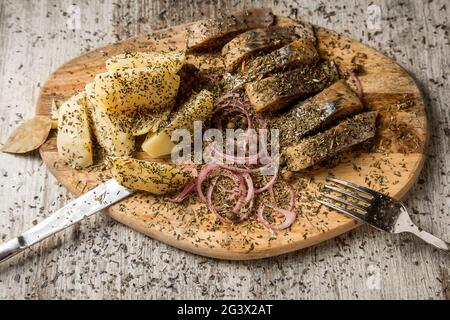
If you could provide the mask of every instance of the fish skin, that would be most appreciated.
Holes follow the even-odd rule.
[[[301,171],[308,168],[355,146],[375,136],[376,126],[376,120],[378,115],[378,111],[371,111],[356,115],[321,133],[304,139],[297,145],[289,147],[283,152],[284,159],[289,170],[294,171]]]
[[[276,128],[280,130],[280,145],[282,148],[290,145],[307,135],[325,126],[334,121],[339,120],[362,111],[363,106],[360,100],[356,94],[347,84],[345,80],[339,80],[332,85],[321,92],[306,100],[298,103],[288,110],[281,113],[273,114],[270,120],[270,128]]]
[[[249,100],[256,112],[271,112],[279,110],[285,107],[291,103],[299,99],[321,91],[339,79],[339,72],[333,61],[324,61],[312,66],[306,65],[300,67],[296,69],[281,73],[275,75],[258,81],[247,83],[244,87]]]
[[[309,65],[317,63],[320,57],[312,41],[307,38],[296,40],[280,48],[269,53],[257,56],[244,61],[242,65],[242,76],[248,81],[252,81],[259,80],[276,73],[286,71],[304,65]]]
[[[313,27],[309,24],[300,21],[296,21],[286,25],[278,25],[250,30],[237,36],[225,45],[222,49],[222,53],[226,70],[230,72],[234,71],[244,59],[257,54],[265,50],[265,52],[277,49],[293,41],[300,39],[310,39],[315,46],[317,40],[315,36]]]
[[[217,18],[199,21],[194,23],[187,27],[186,48],[190,51],[198,51],[200,50],[220,48],[237,35],[241,33],[252,29],[266,27],[273,24],[275,18],[270,8],[251,8]]]

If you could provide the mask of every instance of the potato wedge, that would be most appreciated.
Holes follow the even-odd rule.
[[[105,149],[106,153],[111,156],[128,156],[133,152],[135,145],[135,138],[130,132],[130,130],[125,129],[110,120],[106,106],[102,103],[98,103],[95,97],[95,83],[91,83],[86,86],[86,92],[88,104],[88,108],[94,133],[97,141],[103,149]]]
[[[175,145],[171,140],[172,133],[177,129],[186,129],[192,131],[194,126],[194,121],[206,121],[211,115],[213,107],[213,94],[206,90],[202,90],[201,92],[191,97],[172,117],[172,119],[168,126],[156,133],[150,133],[142,145],[142,149],[153,158],[157,158],[169,155]]]
[[[62,104],[59,109],[57,143],[57,147],[60,158],[62,159],[74,168],[84,168],[93,164],[93,152],[92,141],[89,123],[87,107],[87,101],[85,92],[81,92]]]
[[[171,112],[171,109],[165,109],[167,110],[156,111],[150,110],[144,113],[140,112],[136,113],[133,117],[132,127],[131,132],[133,136],[139,136],[144,135],[148,133],[153,133],[157,131],[165,123],[166,123],[169,116]]]
[[[184,171],[182,167],[155,162],[149,162],[126,157],[120,157],[116,158],[111,158],[112,165],[111,172],[113,177],[122,185],[131,189],[145,191],[157,195],[162,195],[175,192],[179,190],[193,178],[192,174],[189,170]]]
[[[108,71],[121,70],[130,68],[153,67],[160,67],[167,68],[171,74],[175,74],[182,68],[186,61],[185,52],[175,51],[163,53],[161,52],[140,52],[120,54],[111,58],[106,61],[106,67]]]
[[[110,114],[121,115],[131,113],[140,108],[155,109],[161,110],[173,106],[178,90],[180,82],[180,77],[167,69],[142,67],[140,68],[111,71],[99,74],[95,77],[93,97],[97,104],[103,104]]]

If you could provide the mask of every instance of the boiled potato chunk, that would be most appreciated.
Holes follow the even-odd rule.
[[[141,52],[120,54],[111,58],[106,61],[106,67],[109,71],[126,69],[130,68],[153,67],[160,67],[167,68],[169,72],[175,74],[182,68],[186,61],[186,57],[184,52],[173,51],[164,53],[158,52]]]
[[[125,129],[113,122],[108,115],[108,111],[105,105],[101,103],[98,103],[94,97],[95,93],[95,84],[91,83],[86,86],[86,91],[88,102],[88,106],[92,122],[93,131],[99,144],[106,152],[109,156],[128,156],[133,152],[135,145],[135,137],[129,132],[130,130]]]
[[[172,150],[176,146],[171,140],[171,136],[164,131],[157,133],[149,133],[146,139],[142,145],[142,150],[146,152],[150,157],[155,158],[159,158],[164,157],[170,155]]]
[[[150,132],[152,133],[157,132],[159,128],[168,118],[171,112],[171,109],[165,109],[167,110],[156,111],[150,110],[144,113],[138,113],[133,117],[132,128],[132,132],[131,130],[133,136],[139,136],[144,135]]]
[[[182,167],[161,163],[144,161],[126,157],[120,157],[118,158],[112,158],[112,166],[111,171],[112,175],[121,185],[134,190],[146,191],[153,194],[160,195],[171,193],[178,191],[187,183],[194,178],[189,170],[184,171]]]
[[[70,166],[77,168],[84,168],[93,164],[93,153],[91,136],[88,116],[87,101],[85,92],[81,92],[62,104],[59,109],[57,143],[57,147],[60,158],[67,162]]]
[[[186,129],[192,132],[194,125],[194,121],[205,121],[210,117],[213,107],[213,94],[206,90],[202,90],[201,92],[191,97],[172,117],[170,124],[156,133],[150,133],[142,145],[142,149],[149,155],[154,158],[157,158],[169,155],[175,145],[171,140],[172,133],[177,129]]]
[[[149,109],[162,109],[172,107],[175,101],[180,82],[180,77],[164,68],[153,68],[144,67],[140,68],[117,70],[99,74],[95,77],[94,84],[95,82],[93,97],[98,104],[103,104],[110,114],[122,115],[127,113],[131,113],[142,107]]]

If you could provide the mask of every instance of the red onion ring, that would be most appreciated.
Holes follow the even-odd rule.
[[[232,99],[236,99],[236,101],[239,97],[239,94],[237,93],[229,92],[224,94],[218,98],[217,99],[215,103],[216,105],[220,105],[223,104],[227,100]]]
[[[295,206],[295,193],[293,187],[288,183],[286,183],[289,191],[290,197],[289,206],[288,211],[293,211]],[[273,184],[269,189],[270,194],[272,202],[274,206],[278,206],[277,202],[276,202],[273,188]],[[281,218],[284,216],[281,214],[280,214],[276,217]]]
[[[214,104],[215,108],[213,109],[212,114],[214,114],[223,109],[228,108],[226,107],[231,107],[230,110],[235,111],[239,110],[240,111],[247,116],[249,116],[249,112],[250,106],[246,103],[241,102],[243,101],[238,100],[239,96],[239,94],[225,94],[218,98]],[[233,108],[236,108],[236,110],[233,110]],[[227,112],[231,112],[228,109]]]
[[[238,179],[239,180],[240,194],[241,195],[232,211],[237,214],[238,213],[241,211],[242,207],[245,203],[245,202],[247,191],[243,177],[240,175],[235,174],[237,173],[232,172],[233,176],[234,174]]]
[[[269,189],[270,196],[273,203],[276,203],[275,196],[273,188],[273,187],[272,185]]]
[[[200,172],[196,180],[196,185],[197,193],[201,201],[205,203],[207,202],[207,200],[202,190],[202,185],[204,181],[208,176],[210,172],[218,168],[220,166],[219,165],[215,163],[211,163],[207,165],[206,165]]]
[[[201,200],[206,203],[207,199],[204,194],[202,189],[202,185],[203,183],[210,174],[215,170],[220,168],[221,169],[227,170],[231,175],[232,179],[234,179],[239,184],[241,192],[241,197],[244,198],[247,192],[244,181],[243,177],[237,174],[235,171],[226,169],[227,168],[223,168],[218,164],[214,163],[210,163],[210,164],[203,168],[199,174],[196,180],[196,186],[197,192]]]
[[[250,174],[254,173],[258,173],[265,169],[266,169],[270,168],[272,164],[270,163],[263,166],[256,168],[252,169],[248,168],[242,168],[230,166],[223,164],[217,164],[222,168],[231,171],[242,173],[250,173]]]
[[[217,179],[214,179],[208,188],[207,193],[207,202],[206,202],[209,209],[210,210],[216,215],[219,220],[225,223],[233,223],[233,221],[227,218],[220,215],[216,208],[212,203],[212,194],[214,190],[214,188],[217,182]]]
[[[236,203],[235,207],[233,208],[232,212],[236,213],[240,213],[244,204],[250,203],[248,211],[250,211],[253,204],[253,195],[254,197],[253,183],[249,174],[245,174],[241,176],[231,172],[232,176],[233,177],[237,178],[240,185],[240,197]],[[207,191],[206,202],[208,207],[222,222],[229,223],[240,222],[248,218],[248,212],[245,216],[241,216],[238,220],[234,221],[222,216],[212,202],[212,194],[217,182],[217,178],[212,181]],[[248,188],[245,187],[244,182],[245,181],[248,187]]]
[[[217,99],[215,103],[215,108],[212,113],[215,113],[229,107],[223,112],[223,116],[232,112],[240,112],[246,116],[247,120],[247,128],[246,137],[243,147],[246,153],[246,147],[249,143],[251,139],[255,138],[249,134],[250,132],[249,130],[253,127],[250,115],[248,109],[250,109],[250,105],[239,100],[239,94],[233,93],[226,93]],[[211,149],[214,154],[221,157],[228,163],[249,164],[257,164],[259,159],[267,159],[268,155],[267,150],[261,150],[258,154],[241,157],[226,154],[219,150],[214,146]],[[263,129],[267,128],[267,122],[265,119],[257,118],[260,124],[260,128]],[[221,124],[219,127],[221,130]]]
[[[277,179],[278,175],[278,173],[277,173],[275,174],[274,174],[270,181],[264,186],[263,187],[256,190],[255,193],[258,194],[268,190],[272,188],[273,188],[274,185]]]
[[[211,149],[212,157],[216,156],[220,157],[225,161],[229,163],[235,163],[252,164],[256,164],[258,161],[259,157],[259,153],[254,155],[241,157],[235,156],[230,155],[222,152],[213,145]]]
[[[249,169],[251,168],[243,168],[231,166],[221,163],[216,163],[216,164],[224,169],[231,171],[234,171],[242,173],[258,173],[265,169],[271,168],[272,164],[273,163],[269,163],[257,168]],[[211,152],[211,157],[214,158],[215,156],[219,156],[226,159],[227,161],[232,162],[236,162],[235,160],[240,157],[231,156],[226,154],[225,154],[213,146],[212,145]],[[261,160],[261,155],[262,151],[257,154],[240,159],[248,160],[242,162],[247,163],[251,164],[250,160],[256,160],[257,163],[260,158]],[[265,149],[266,153],[267,155],[267,149],[266,151]],[[229,161],[229,160],[233,160],[234,161]],[[255,157],[256,159],[252,158]]]
[[[227,223],[236,223],[247,219],[253,207],[256,194],[269,191],[271,196],[272,204],[262,204],[257,211],[257,218],[261,224],[274,231],[279,231],[290,227],[294,222],[296,218],[295,207],[295,194],[292,186],[288,184],[290,197],[288,210],[279,208],[276,201],[273,188],[278,179],[278,171],[272,177],[263,187],[256,189],[253,182],[252,174],[262,174],[264,169],[268,169],[273,166],[272,162],[256,168],[238,167],[220,163],[209,163],[201,170],[199,174],[193,173],[195,177],[192,181],[188,183],[180,194],[172,200],[181,201],[188,194],[196,189],[198,196],[217,217],[221,221]],[[248,126],[245,139],[243,142],[244,154],[248,153],[248,145],[257,135],[250,135],[250,128],[252,128],[252,118],[249,110],[250,106],[242,101],[238,100],[239,95],[235,93],[227,93],[221,97],[216,101],[213,113],[221,111],[225,114],[236,112],[242,113],[246,117]],[[236,183],[236,187],[230,190],[224,190],[222,186],[221,192],[229,193],[233,201],[237,198],[236,203],[231,211],[236,214],[242,214],[236,221],[221,215],[220,210],[231,210],[224,205],[217,207],[213,204],[213,193],[217,185],[219,176],[225,174]],[[249,164],[257,163],[264,158],[268,160],[267,142],[264,149],[255,155],[237,156],[228,155],[214,145],[211,147],[211,154],[212,158],[220,156],[227,162]],[[264,210],[267,207],[277,213],[278,218],[284,218],[283,222],[279,224],[270,224],[264,217]],[[202,188],[203,182],[212,175],[215,176],[208,187],[205,197]],[[259,122],[259,127],[265,129],[267,125],[266,119],[256,118]]]
[[[194,179],[189,182],[186,185],[180,193],[176,196],[172,198],[168,198],[167,200],[171,202],[178,203],[184,201],[187,196],[188,195],[194,191],[195,191],[196,184],[196,180]]]
[[[183,168],[184,171],[188,171],[188,172],[192,173],[192,174],[195,179],[198,175],[198,172],[196,166],[194,165],[189,164],[187,165]]]
[[[293,211],[286,210],[279,208],[276,207],[269,204],[267,205],[262,204],[258,209],[257,214],[258,221],[264,226],[269,229],[275,231],[280,231],[289,228],[295,221],[296,217],[296,213]],[[267,221],[264,217],[263,213],[266,206],[279,213],[283,215],[285,219],[282,223],[278,224],[272,224]]]
[[[194,178],[189,182],[187,183],[183,189],[177,196],[170,198],[167,199],[168,201],[178,203],[182,202],[187,196],[189,194],[195,190],[196,183],[196,179],[198,175],[198,172],[195,166],[187,166],[183,169],[191,172]]]
[[[242,175],[247,185],[247,195],[245,199],[245,203],[247,204],[248,202],[247,214],[241,219],[243,220],[247,219],[249,213],[253,207],[254,201],[255,191],[254,187],[253,180],[250,174],[246,173],[243,173]]]
[[[288,211],[289,209],[289,211],[293,211],[295,206],[295,193],[293,188],[291,184],[287,183],[290,195],[290,203]]]

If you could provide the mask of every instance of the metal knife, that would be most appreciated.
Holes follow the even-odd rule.
[[[134,192],[122,186],[116,180],[111,179],[76,199],[70,202],[62,208],[55,212],[50,216],[17,237],[8,241],[0,246],[0,263],[17,254],[35,244],[64,229],[125,198]]]

